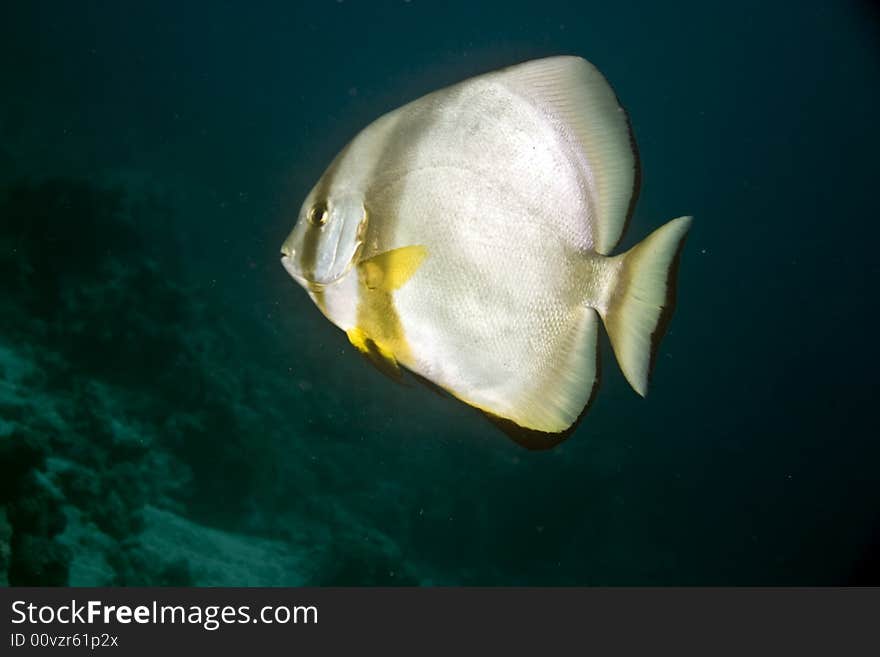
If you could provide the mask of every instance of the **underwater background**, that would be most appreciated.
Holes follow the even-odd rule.
[[[878,158],[880,151],[880,22],[875,5],[863,2],[458,2],[5,2],[0,17],[0,584],[97,585],[631,585],[880,584],[880,442],[877,434]],[[471,409],[414,384],[394,385],[360,357],[281,268],[279,250],[305,195],[338,150],[370,120],[428,91],[498,67],[553,54],[581,54],[604,72],[630,114],[641,154],[643,185],[622,250],[673,217],[692,213],[696,219],[681,260],[677,307],[645,400],[629,390],[602,336],[603,383],[589,414],[566,442],[544,453],[524,450]]]

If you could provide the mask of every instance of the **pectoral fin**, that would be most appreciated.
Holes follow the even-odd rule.
[[[361,262],[358,267],[362,282],[370,290],[379,290],[390,292],[399,289],[415,274],[427,254],[427,248],[421,244],[394,249],[377,255]]]
[[[393,299],[393,292],[403,286],[417,271],[427,254],[427,248],[421,245],[414,245],[388,251],[358,263],[360,285],[357,318],[357,326],[347,332],[349,340],[381,372],[398,381],[402,379],[399,362],[407,363],[411,355]]]

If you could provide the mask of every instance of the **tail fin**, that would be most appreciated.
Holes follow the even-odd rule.
[[[670,221],[627,252],[614,258],[620,262],[615,284],[602,317],[618,362],[628,382],[639,395],[645,396],[657,345],[674,308],[675,280],[678,258],[693,217],[684,216]]]

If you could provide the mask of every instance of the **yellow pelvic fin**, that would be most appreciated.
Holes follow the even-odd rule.
[[[348,331],[347,335],[352,345],[356,347],[380,372],[396,380],[400,380],[402,376],[400,368],[394,355],[390,350],[375,342],[360,328],[355,328]]]
[[[366,341],[369,339],[361,328],[354,328],[346,332],[347,336],[352,345],[357,348],[360,352],[365,353],[369,352],[369,348]]]

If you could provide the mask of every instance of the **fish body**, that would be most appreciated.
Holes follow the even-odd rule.
[[[637,187],[637,158],[626,115],[604,77],[589,63],[578,57],[555,57],[529,62],[467,80],[418,99],[374,121],[342,150],[304,201],[296,226],[282,247],[284,267],[303,285],[330,321],[343,330],[356,347],[393,374],[401,364],[485,413],[531,431],[558,435],[571,427],[587,405],[597,380],[597,334],[603,319],[624,374],[639,394],[645,394],[655,334],[671,308],[671,270],[690,223],[688,216],[672,221],[625,255],[609,255],[621,237]]]

